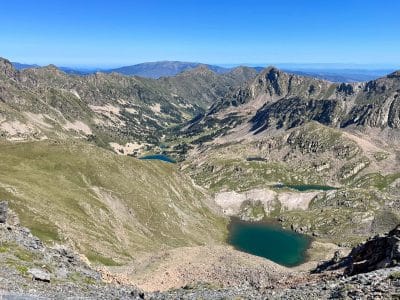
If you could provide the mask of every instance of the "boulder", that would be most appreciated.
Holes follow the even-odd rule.
[[[33,280],[41,281],[46,282],[50,282],[50,274],[45,271],[39,269],[33,268],[28,270],[28,274],[30,274],[31,275]]]
[[[6,201],[1,201],[0,204],[0,223],[6,223],[7,219],[8,209],[8,202]]]

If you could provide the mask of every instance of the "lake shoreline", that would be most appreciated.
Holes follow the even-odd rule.
[[[289,268],[295,268],[310,261],[311,257],[309,251],[314,241],[313,237],[295,232],[291,230],[284,229],[276,219],[265,219],[261,221],[253,221],[255,222],[244,221],[237,217],[231,217],[227,226],[228,234],[226,242],[237,250],[243,252],[262,257]],[[253,244],[254,249],[249,248],[249,244],[254,243],[254,240],[246,241],[246,236],[236,236],[243,229],[249,231],[245,231],[244,234],[252,234],[252,229],[258,236],[256,237],[260,240],[261,245]],[[270,245],[266,245],[269,241],[262,240],[269,237],[269,238],[277,243],[275,246],[286,248],[286,252],[279,251],[284,255],[280,257],[276,250],[272,249]],[[296,241],[298,247],[303,249],[299,251],[293,251],[293,247],[289,244],[292,240],[294,244]],[[284,253],[289,256],[285,262]],[[238,226],[243,228],[236,229]]]

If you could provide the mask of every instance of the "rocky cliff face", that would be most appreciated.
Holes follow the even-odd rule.
[[[251,120],[259,122],[263,114],[267,126],[270,114],[279,112],[282,118],[286,119],[294,125],[300,124],[305,120],[315,120],[325,125],[345,127],[352,125],[357,125],[384,128],[398,128],[399,118],[399,96],[400,80],[396,72],[383,78],[365,83],[343,84],[336,84],[287,74],[271,69],[266,75],[258,79],[258,84],[252,86],[253,98],[260,97],[260,93],[268,96],[270,100],[257,112],[258,118]],[[271,100],[282,102],[277,107],[270,104]]]
[[[244,123],[249,122],[253,133],[257,134],[268,128],[289,129],[303,124],[310,121],[316,121],[327,126],[345,128],[351,126],[365,126],[381,128],[399,128],[399,105],[400,79],[397,72],[376,80],[364,83],[333,83],[326,81],[283,72],[271,66],[262,72],[248,86],[228,94],[213,105],[203,119],[196,122],[212,123],[211,120],[225,118],[229,115],[236,114]],[[227,131],[233,127],[227,127]]]
[[[264,105],[250,121],[253,124],[251,130],[256,134],[261,132],[269,128],[282,129],[290,129],[304,124],[311,121],[315,121],[328,126],[334,126],[337,124],[344,109],[341,105],[342,103],[336,100],[306,100],[299,98],[291,98],[287,99],[283,99],[279,101]]]

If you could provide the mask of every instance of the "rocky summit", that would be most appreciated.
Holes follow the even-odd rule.
[[[82,74],[65,72],[53,65],[44,67],[32,66],[17,69],[6,59],[0,59],[0,295],[6,299],[58,299],[62,298],[115,299],[384,299],[400,297],[400,80],[398,71],[368,82],[339,83],[283,71],[272,66],[259,71],[246,67],[217,69],[210,65],[169,62],[163,62],[161,75],[152,69],[155,65],[139,65],[132,69]],[[230,218],[286,230],[306,241],[307,250],[300,255],[301,263],[287,268],[267,258],[240,251],[228,244],[231,233]]]

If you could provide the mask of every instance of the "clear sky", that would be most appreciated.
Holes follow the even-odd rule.
[[[64,0],[5,0],[0,2],[1,13],[0,24],[0,56],[17,62],[74,66],[114,66],[161,60],[177,60],[221,64],[254,63],[343,63],[400,65],[400,0],[236,0],[139,0]]]

